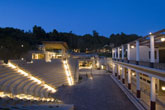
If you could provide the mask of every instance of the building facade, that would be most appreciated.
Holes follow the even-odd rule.
[[[128,88],[146,107],[150,107],[150,110],[164,110],[165,108],[165,101],[164,103],[165,97],[165,29],[154,33],[150,33],[150,34],[144,37],[128,43],[112,49],[112,69],[113,75],[117,77],[120,82],[121,80],[123,84],[128,87]]]

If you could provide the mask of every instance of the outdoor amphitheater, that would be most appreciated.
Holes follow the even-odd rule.
[[[63,103],[63,101],[57,99],[52,95],[57,92],[59,87],[62,86],[71,86],[75,84],[74,80],[76,76],[77,72],[77,68],[78,62],[76,59],[54,59],[50,61],[52,62],[45,62],[47,61],[40,59],[42,60],[33,60],[29,62],[28,62],[24,60],[10,60],[6,65],[2,60],[0,63],[0,83],[1,87],[0,88],[0,109],[11,109],[26,109],[35,108],[40,110],[48,109],[52,109],[56,108],[55,110],[59,108],[59,110],[71,110],[73,109],[73,105],[68,105]]]

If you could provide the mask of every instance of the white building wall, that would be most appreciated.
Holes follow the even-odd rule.
[[[146,46],[139,46],[140,54],[140,61],[144,61],[149,62],[150,61],[149,56],[149,52],[150,48]],[[130,53],[130,60],[136,60],[136,46],[135,48],[131,48],[130,51],[131,55]]]

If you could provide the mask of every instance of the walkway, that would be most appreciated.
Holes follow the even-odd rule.
[[[126,96],[115,83],[110,77],[109,75],[94,75],[94,79],[92,80],[89,79],[75,86],[69,87],[65,87],[59,88],[59,90],[55,95],[55,97],[60,99],[64,101],[64,103],[69,104],[74,104],[75,108],[75,110],[137,110],[136,108],[129,100]]]

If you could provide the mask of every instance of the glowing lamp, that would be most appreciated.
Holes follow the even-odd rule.
[[[135,76],[135,73],[133,71],[132,75]]]
[[[165,86],[162,86],[161,88],[164,92],[165,90]]]
[[[164,42],[165,40],[165,38],[161,38],[161,41]]]
[[[131,47],[132,48],[134,48],[133,44]]]
[[[153,32],[148,33],[151,35],[152,33]]]

